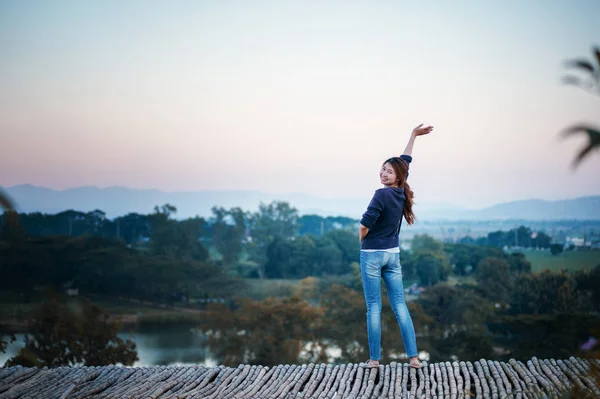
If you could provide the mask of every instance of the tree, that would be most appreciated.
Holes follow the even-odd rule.
[[[501,248],[505,246],[506,245],[506,241],[505,234],[503,231],[494,231],[496,232],[492,232],[488,233],[487,238],[487,245]]]
[[[550,251],[552,255],[557,255],[563,252],[564,246],[561,244],[557,244],[551,244],[550,247]]]
[[[36,287],[52,287],[57,291],[65,289],[65,285],[71,285],[79,289],[81,295],[102,295],[150,300],[162,304],[172,301],[172,293],[184,293],[188,296],[198,296],[211,295],[229,296],[234,292],[239,281],[226,273],[224,269],[208,261],[198,261],[190,257],[178,259],[165,255],[149,255],[126,246],[122,241],[92,236],[71,237],[67,236],[29,237],[25,240],[14,243],[0,241],[0,274],[6,278],[0,280],[0,290],[10,291],[24,296],[26,300],[33,299],[36,294]]]
[[[247,247],[251,260],[255,262],[259,265],[258,273],[260,278],[266,278],[265,267],[267,261],[267,249],[273,242],[275,238],[286,239],[290,239],[296,236],[298,227],[297,223],[298,213],[296,209],[292,207],[286,202],[274,201],[268,205],[260,203],[258,212],[253,213],[249,218],[250,241]]]
[[[447,244],[444,245],[444,250],[447,254],[453,267],[455,273],[459,275],[467,275],[476,272],[478,264],[487,257],[505,258],[506,256],[501,248],[476,245],[458,244]]]
[[[322,292],[320,288],[319,280],[314,277],[306,277],[299,282],[294,291],[294,295],[315,306],[319,304],[321,298]]]
[[[478,284],[485,296],[489,299],[493,301],[505,302],[508,301],[512,283],[510,273],[510,266],[508,262],[502,259],[488,257],[479,264],[476,276]]]
[[[437,329],[441,332],[447,331],[449,327],[451,330],[472,329],[485,324],[493,314],[493,309],[492,305],[489,301],[474,290],[466,287],[452,286],[445,284],[440,284],[436,286],[429,288],[419,297],[418,302],[422,307],[424,312],[432,318],[432,328]]]
[[[293,253],[293,246],[292,241],[277,237],[269,245],[267,249],[267,260],[264,266],[264,273],[267,278],[289,278],[296,277],[294,271],[290,270],[289,263]]]
[[[296,238],[295,240],[291,241],[292,245],[292,257],[286,261],[289,268],[289,272],[294,274],[297,277],[305,277],[318,274],[315,269],[316,265],[316,253],[317,247],[313,236],[305,235]]]
[[[176,213],[177,209],[172,205],[166,204],[160,207],[156,206],[154,213],[147,217],[152,227],[151,243],[153,251],[155,255],[164,255],[180,259],[189,258],[202,261],[208,259],[208,252],[199,240],[201,233],[206,222],[201,218],[197,217],[178,222],[170,218],[171,215]]]
[[[320,327],[322,310],[312,306],[297,296],[283,299],[268,298],[261,302],[244,299],[236,304],[236,310],[222,304],[210,305],[200,329],[207,333],[210,350],[219,358],[224,365],[231,366],[242,364],[271,366],[288,363],[327,361],[324,346],[312,346],[305,358],[301,358],[301,353],[306,346],[317,340],[317,332]]]
[[[535,233],[535,237],[532,238],[532,247],[541,248],[549,248],[552,240],[551,237],[543,232],[539,232]]]
[[[4,210],[3,224],[7,213],[10,212],[14,212],[14,204],[12,200],[6,192],[0,187],[0,208]],[[5,327],[2,325],[0,325],[0,352],[5,353],[8,343],[12,342],[16,339],[13,334],[9,334],[5,332]],[[18,224],[18,218],[17,221]]]
[[[600,310],[600,264],[599,264],[590,270],[582,270],[577,272],[573,274],[573,277],[579,290],[589,293],[591,297],[593,309],[598,313]]]
[[[314,272],[317,275],[338,275],[350,272],[350,263],[344,262],[344,255],[335,241],[328,236],[324,236],[320,237],[317,237],[315,241],[316,245],[315,255]]]
[[[324,234],[325,223],[325,219],[323,217],[316,215],[304,215],[298,218],[299,231],[298,232],[300,236],[309,234],[314,236],[318,236]]]
[[[126,243],[130,245],[134,245],[144,237],[150,237],[151,231],[148,215],[144,215],[136,213],[129,213],[124,216],[118,217],[114,220],[114,235],[121,239]],[[107,236],[111,236],[108,233]]]
[[[6,211],[11,210],[15,210],[15,204],[11,197],[9,195],[4,189],[0,187],[0,208]]]
[[[514,275],[518,275],[531,272],[532,264],[526,258],[525,254],[520,252],[516,252],[511,254],[506,258],[510,266],[510,272]]]
[[[220,207],[212,207],[213,216],[210,229],[213,246],[218,250],[221,255],[224,266],[229,267],[233,266],[238,260],[239,256],[243,249],[242,242],[246,232],[247,214],[239,208],[232,208],[230,211]]]
[[[7,362],[6,366],[22,365],[28,367],[52,367],[81,365],[88,366],[100,366],[119,363],[130,366],[138,359],[135,342],[129,340],[125,341],[117,336],[119,329],[118,325],[109,319],[109,315],[88,300],[84,299],[68,302],[53,296],[47,301],[39,305],[35,310],[25,340],[25,345],[18,354]]]
[[[564,78],[565,83],[576,85],[593,94],[600,94],[600,48],[596,47],[593,51],[595,59],[591,62],[587,60],[576,59],[568,61],[567,67],[578,69],[587,74],[587,80],[581,80],[578,76],[570,75]],[[562,132],[562,137],[566,138],[576,134],[582,134],[587,135],[588,142],[575,157],[572,163],[572,169],[576,169],[585,157],[586,158],[594,150],[600,149],[600,129],[598,128],[583,124],[578,124],[569,127]]]
[[[6,210],[3,215],[2,220],[0,231],[0,239],[7,241],[16,241],[23,240],[26,235],[25,231],[19,221],[19,215],[16,211],[12,210]]]
[[[541,273],[521,275],[515,280],[513,289],[511,293],[511,314],[541,314],[566,313],[587,312],[594,309],[593,298],[586,289],[578,289],[578,280],[586,280],[576,276],[571,275],[565,271],[557,272],[552,272],[548,270]],[[588,289],[592,287],[587,286]]]
[[[426,290],[417,301],[429,321],[424,328],[422,343],[428,346],[428,350],[433,359],[446,359],[457,355],[460,359],[473,360],[490,357],[493,353],[491,340],[485,324],[493,317],[493,306],[489,301],[470,288],[455,287],[444,284],[439,284]]]
[[[453,266],[455,273],[459,275],[467,275],[472,271],[473,267],[471,264],[472,254],[473,251],[465,245],[461,244],[457,244],[453,246],[453,251],[450,252],[450,261]]]
[[[0,324],[0,352],[2,353],[6,353],[6,350],[8,345],[16,340],[16,338],[14,334],[9,332],[7,326],[3,324]]]
[[[447,279],[450,269],[443,254],[428,252],[417,253],[414,259],[414,265],[416,272],[419,277],[420,283],[423,286],[431,286],[436,284],[440,281],[443,281]]]
[[[418,234],[413,237],[411,244],[411,250],[414,252],[424,251],[429,252],[441,252],[443,249],[443,243],[434,239],[434,238],[426,234],[419,235]]]
[[[589,339],[591,330],[599,330],[600,322],[596,315],[576,313],[559,313],[555,314],[519,315],[501,315],[488,324],[491,333],[497,338],[497,342],[509,351],[507,358],[528,359],[532,357],[547,358],[567,358],[573,356],[579,352],[581,344]]]
[[[343,262],[348,265],[354,262],[359,262],[360,258],[360,244],[358,236],[355,231],[351,231],[342,229],[337,229],[326,233],[326,237],[330,238],[339,248],[342,254]]]
[[[408,269],[413,269],[419,277],[421,286],[430,286],[447,279],[450,269],[444,250],[444,244],[441,242],[426,234],[420,235],[416,234],[413,238],[411,245],[412,255],[404,264],[408,266]]]

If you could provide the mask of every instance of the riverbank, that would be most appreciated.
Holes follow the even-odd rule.
[[[110,315],[110,319],[118,323],[122,331],[128,331],[154,325],[196,325],[202,322],[204,310],[199,308],[175,306],[171,307],[134,300],[97,297],[89,298]],[[26,333],[28,328],[27,324],[33,313],[36,303],[6,303],[0,305],[0,324],[4,326],[5,331],[12,333]]]

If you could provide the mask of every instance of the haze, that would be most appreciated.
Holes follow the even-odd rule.
[[[27,184],[59,189],[81,186],[152,188],[168,191],[223,190],[258,190],[271,193],[300,192],[325,198],[369,198],[378,186],[378,170],[384,158],[401,153],[412,128],[421,122],[435,126],[432,135],[416,141],[410,182],[419,200],[476,207],[525,198],[561,199],[600,194],[600,154],[594,153],[574,173],[569,165],[586,138],[559,139],[560,130],[578,121],[599,125],[600,98],[560,82],[566,59],[592,57],[592,45],[600,45],[598,22],[599,1],[376,1],[102,1],[4,1],[0,3],[0,186]]]

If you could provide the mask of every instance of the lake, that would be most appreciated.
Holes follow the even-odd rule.
[[[214,367],[220,364],[218,359],[212,355],[207,346],[206,339],[202,334],[196,331],[190,325],[163,325],[159,327],[149,328],[147,327],[132,334],[128,332],[118,333],[119,337],[125,340],[131,338],[135,341],[139,359],[133,366],[138,367],[160,365],[203,365],[209,367]],[[16,334],[16,341],[8,345],[7,353],[0,353],[0,367],[4,365],[6,361],[17,354],[24,345],[24,334]],[[329,362],[335,362],[341,355],[341,350],[336,345],[332,345],[326,349]],[[429,353],[422,351],[418,354],[421,360],[429,360]],[[405,353],[397,353],[398,359],[406,359]]]
[[[202,335],[197,333],[189,326],[176,326],[162,326],[158,328],[134,332],[132,336],[129,332],[120,333],[119,337],[126,339],[132,337],[136,344],[139,359],[133,366],[172,365],[184,365],[197,364],[211,367],[219,364],[211,355],[206,347],[205,340]],[[17,341],[9,345],[6,353],[0,353],[0,366],[3,366],[8,359],[16,355],[24,345],[24,334],[16,334]]]

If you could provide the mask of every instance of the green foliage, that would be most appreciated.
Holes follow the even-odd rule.
[[[590,270],[581,270],[571,274],[575,280],[575,283],[578,289],[588,293],[592,302],[592,306],[596,312],[600,312],[600,262],[598,265]]]
[[[564,246],[561,244],[551,244],[550,247],[550,251],[552,255],[557,255],[561,253],[562,253]]]
[[[534,356],[540,358],[568,358],[579,352],[579,346],[589,338],[591,330],[600,328],[600,322],[596,316],[587,314],[571,313],[555,313],[557,314],[513,315],[499,316],[489,323],[489,329],[497,338],[497,344],[508,350],[507,357],[519,359],[528,359]]]
[[[292,248],[292,256],[286,259],[280,258],[277,260],[269,258],[269,261],[273,263],[277,263],[281,269],[286,270],[286,274],[296,278],[320,274],[315,271],[315,254],[317,250],[317,246],[314,238],[310,236],[300,236],[291,242]]]
[[[366,309],[363,293],[344,286],[332,285],[321,297],[321,307],[324,311],[321,336],[328,342],[332,342],[341,349],[341,357],[338,362],[360,362],[368,358],[368,346],[366,320]],[[382,344],[381,349],[382,361],[387,362],[398,359],[396,354],[404,352],[404,346],[399,338],[401,337],[399,328],[385,291],[382,294]],[[408,307],[416,330],[421,331],[431,320],[416,303],[409,303]]]
[[[437,284],[438,282],[447,280],[450,269],[447,263],[446,259],[442,253],[422,252],[415,255],[413,261],[415,269],[420,281],[420,286],[431,286]]]
[[[304,215],[299,217],[297,221],[299,228],[298,233],[300,236],[305,235],[320,236],[329,233],[330,231],[343,230],[351,231],[352,233],[356,233],[358,225],[358,221],[347,217],[323,217],[316,215]]]
[[[248,222],[251,236],[247,249],[251,260],[255,262],[259,266],[258,273],[261,278],[266,278],[265,266],[268,261],[267,254],[267,250],[277,239],[282,240],[288,240],[296,236],[298,226],[296,222],[298,217],[297,210],[285,202],[279,202],[275,201],[268,205],[261,203],[258,211],[250,215]]]
[[[410,277],[415,272],[422,286],[431,286],[441,281],[446,281],[450,272],[450,267],[444,249],[444,244],[430,236],[423,234],[423,235],[414,235],[411,246],[412,250],[411,254],[407,259],[403,259],[401,253],[401,262],[405,276]]]
[[[442,362],[454,358],[464,361],[477,361],[481,359],[493,359],[497,357],[494,352],[494,341],[486,327],[482,326],[481,328],[474,330],[463,330],[455,331],[445,336],[436,336],[426,337],[420,341],[420,346],[428,351],[431,362]]]
[[[201,233],[206,222],[201,218],[188,219],[180,222],[170,219],[170,216],[176,212],[176,208],[168,204],[164,204],[161,208],[155,206],[155,212],[147,217],[152,227],[151,243],[154,255],[163,255],[179,259],[194,259],[200,261],[205,261],[208,257],[208,252],[199,240]]]
[[[531,262],[528,261],[524,253],[516,252],[509,255],[506,259],[510,267],[510,271],[513,276],[517,276],[526,273],[530,273],[532,268]]]
[[[517,252],[507,255],[502,249],[495,247],[483,246],[468,244],[451,244],[445,243],[444,250],[449,258],[454,273],[460,276],[467,276],[476,273],[478,266],[482,260],[490,257],[500,259],[507,261],[510,267],[510,271],[512,275],[517,275],[530,272],[532,267],[524,253]]]
[[[581,79],[579,76],[571,75],[565,77],[564,81],[569,84],[573,84],[591,93],[600,95],[600,48],[596,47],[593,50],[594,57],[592,61],[578,59],[570,61],[567,66],[585,73],[587,79]],[[582,125],[578,124],[565,129],[563,133],[563,137],[568,137],[578,133],[587,136],[588,144],[581,149],[572,162],[572,168],[576,169],[583,160],[589,156],[592,152],[600,147],[600,129],[587,125]]]
[[[208,262],[199,262],[192,259],[176,259],[165,256],[147,256],[127,247],[119,241],[96,237],[76,237],[60,236],[31,238],[16,243],[0,242],[0,273],[7,278],[0,280],[0,290],[21,292],[27,300],[34,295],[36,286],[49,286],[60,292],[67,284],[76,288],[83,294],[97,294],[141,299],[159,303],[171,302],[174,294],[179,293],[188,296],[197,296],[230,295],[239,285],[239,281],[227,275],[222,268]]]
[[[19,215],[16,211],[10,210],[6,210],[2,216],[2,220],[0,226],[0,240],[3,240],[11,242],[23,240],[26,236],[25,231],[19,221]]]
[[[105,213],[100,210],[95,210],[91,212],[81,212],[73,210],[68,210],[55,214],[45,214],[38,212],[19,214],[21,224],[27,233],[34,236],[68,235],[75,236],[90,235],[108,238],[114,238],[122,240],[127,244],[134,245],[144,237],[150,237],[150,225],[147,215],[132,213],[110,220],[105,217]]]
[[[477,282],[485,297],[492,301],[503,302],[507,302],[510,296],[510,292],[512,284],[510,272],[510,266],[508,262],[502,259],[488,257],[480,262],[476,275]]]
[[[476,240],[470,239],[470,237],[464,237],[459,243],[474,244],[484,246],[488,246],[500,248],[507,247],[536,248],[542,248],[546,249],[550,247],[551,237],[543,232],[534,232],[529,228],[525,226],[519,226],[518,228],[507,231],[497,231],[489,232],[486,237],[483,237]]]
[[[593,295],[589,290],[578,289],[577,278],[564,271],[558,272],[545,271],[540,273],[523,275],[518,277],[515,281],[513,289],[511,293],[511,314],[531,314],[535,315],[546,314],[586,312],[593,309],[592,299]],[[581,280],[583,276],[581,273],[578,278]],[[596,294],[599,289],[594,287]]]
[[[334,242],[341,252],[344,270],[341,272],[342,274],[348,271],[347,265],[360,260],[360,242],[356,231],[338,229],[340,230],[332,230],[325,235]]]
[[[321,311],[296,296],[285,299],[268,298],[261,302],[242,300],[237,304],[238,308],[234,310],[225,305],[211,305],[200,329],[206,333],[211,351],[219,358],[224,365],[231,366],[245,364],[271,366],[282,364],[303,362],[302,355],[310,361],[327,361],[323,349],[316,346],[306,353],[302,352],[308,343],[316,340]]]
[[[321,307],[324,311],[323,335],[330,337],[341,350],[341,355],[342,359],[352,362],[359,362],[368,357],[366,317],[366,311],[364,297],[361,292],[345,287],[336,285],[331,287],[321,298]],[[387,354],[383,345],[382,350],[383,357]],[[384,328],[382,325],[382,335]]]
[[[242,297],[255,300],[263,300],[270,297],[277,298],[281,298],[288,297],[293,295],[300,280],[292,279],[263,279],[254,278],[250,279],[244,279],[244,288],[237,291],[235,297]]]
[[[0,208],[6,211],[14,210],[15,206],[14,207],[14,202],[12,199],[4,189],[0,187]]]
[[[232,208],[230,211],[220,207],[213,207],[212,212],[214,216],[211,222],[210,228],[211,234],[212,244],[219,252],[222,256],[222,262],[225,267],[230,267],[237,263],[241,254],[243,249],[242,242],[246,233],[247,215],[239,208]]]
[[[125,365],[131,365],[138,360],[135,343],[130,340],[125,341],[117,336],[119,329],[117,324],[109,319],[109,315],[89,301],[83,299],[66,301],[53,297],[39,305],[35,311],[26,336],[25,345],[16,356],[8,361],[6,366],[23,365],[21,366],[50,367],[82,365],[89,366],[98,366],[121,363]]]
[[[0,323],[0,351],[1,353],[5,353],[8,345],[9,344],[15,341],[15,335],[12,333],[8,332],[8,329],[6,325]]]
[[[418,301],[425,313],[433,319],[429,327],[433,331],[442,335],[446,334],[450,331],[454,332],[467,330],[472,331],[477,331],[490,319],[493,314],[494,310],[492,305],[489,301],[474,290],[464,287],[455,287],[444,284],[439,284],[435,286],[427,289],[420,297]]]
[[[344,263],[344,256],[342,251],[335,241],[328,236],[326,236],[317,238],[316,243],[316,249],[314,257],[315,260],[314,269],[317,275],[330,274],[343,274],[349,272],[349,263]]]
[[[358,241],[356,235],[346,231],[341,230],[330,232],[323,236],[302,236],[291,239],[276,237],[266,250],[266,260],[264,268],[265,276],[269,278],[301,278],[309,276],[342,275],[350,272],[350,264],[358,260],[359,256]]]
[[[420,235],[418,234],[413,237],[411,244],[411,248],[414,253],[425,252],[430,252],[437,253],[442,252],[444,244],[441,242],[436,240],[432,237],[426,234]]]

